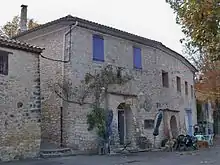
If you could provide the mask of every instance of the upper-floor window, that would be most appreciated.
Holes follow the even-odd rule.
[[[135,69],[142,69],[142,63],[141,52],[141,48],[133,47],[133,64]]]
[[[8,52],[2,51],[0,49],[0,74],[7,75],[8,75]]]
[[[185,94],[188,95],[188,83],[189,82],[185,81]]]
[[[193,85],[191,85],[191,96],[193,99],[194,96]]]
[[[181,92],[181,81],[180,77],[177,76],[176,79],[177,87],[177,91],[180,92]]]
[[[96,61],[100,61],[104,62],[104,40],[102,36],[97,35],[93,35],[93,60]]]
[[[167,87],[168,88],[169,87],[169,83],[168,72],[166,72],[162,70],[162,83],[163,87]]]

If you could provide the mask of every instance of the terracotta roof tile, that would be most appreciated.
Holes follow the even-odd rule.
[[[104,25],[87,20],[81,18],[70,16],[72,15],[68,15],[66,16],[49,22],[41,25],[29,30],[23,32],[13,37],[15,39],[30,33],[47,27],[51,25],[58,24],[62,22],[69,22],[69,26],[70,25],[77,21],[78,22],[78,26],[81,27],[96,31],[97,31],[111,35],[138,43],[153,47],[153,48],[158,49],[167,53],[175,57],[180,60],[194,72],[197,72],[197,69],[184,57],[180,54],[167,47],[160,42],[156,41],[146,38],[133,34],[114,28]]]
[[[40,54],[44,49],[37,46],[36,46],[23,42],[13,39],[8,39],[10,38],[1,31],[0,32],[0,46],[12,48],[16,49],[20,49],[25,51],[32,52]]]

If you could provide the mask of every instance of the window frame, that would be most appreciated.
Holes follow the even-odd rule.
[[[177,91],[177,92],[181,93],[182,92],[181,89],[181,78],[178,76],[176,76],[176,83],[177,89],[176,87]]]
[[[135,69],[142,70],[142,49],[141,48],[137,46],[133,46],[133,68]],[[140,53],[140,54],[136,54],[137,53],[137,49]],[[141,63],[139,65],[141,66],[137,66],[137,63]],[[138,57],[138,55],[139,55],[139,58],[138,59],[135,57]],[[139,62],[136,60],[140,60]]]
[[[169,88],[169,73],[163,70],[162,71],[162,86],[166,88]],[[165,79],[167,76],[167,80]],[[165,74],[165,78],[164,76]],[[165,82],[165,80],[166,80],[166,81]]]
[[[8,75],[9,65],[9,52],[3,51],[4,50],[0,50],[0,75]]]
[[[93,34],[92,39],[93,44],[92,42],[93,53],[92,51],[93,55],[92,54],[93,61],[103,62],[105,61],[104,48],[104,40],[103,36],[97,34]],[[100,50],[97,49],[102,49]]]
[[[189,86],[187,81],[185,81],[185,95],[187,95],[188,97],[189,91],[188,86]]]

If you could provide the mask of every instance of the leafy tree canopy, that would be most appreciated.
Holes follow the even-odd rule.
[[[10,37],[12,37],[16,35],[19,31],[19,24],[20,20],[19,16],[14,16],[12,20],[8,22],[4,25],[3,26],[1,29],[4,33]],[[39,24],[33,19],[28,19],[27,25],[28,29],[31,29],[37,26],[39,26]]]
[[[176,14],[176,20],[177,24],[181,25],[182,31],[186,37],[180,41],[185,44],[186,48],[191,51],[191,55],[195,55],[197,53],[204,56],[209,56],[209,59],[213,60],[219,59],[220,57],[219,53],[220,49],[220,28],[219,24],[220,20],[220,0],[166,0],[166,2],[170,4],[171,8],[173,9]]]
[[[220,25],[219,27],[220,19],[220,0],[166,0],[166,1],[174,11],[176,15],[176,23],[180,25],[183,33],[185,34],[185,38],[180,40],[184,45],[187,51],[186,53],[194,63],[200,71],[200,77],[197,81],[195,87],[197,94],[197,98],[200,100],[213,100],[211,101],[219,100],[220,94],[220,61],[219,63],[220,55]]]

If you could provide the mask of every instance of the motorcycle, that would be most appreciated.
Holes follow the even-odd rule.
[[[197,138],[189,135],[179,135],[177,138],[176,143],[174,145],[175,149],[179,151],[186,151],[193,150],[197,150]]]

